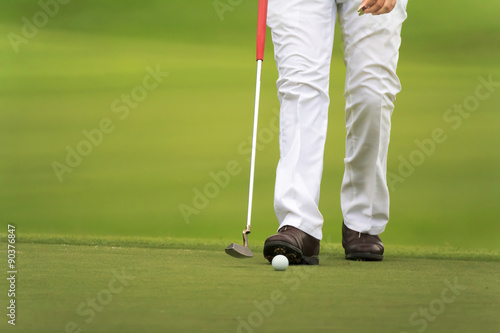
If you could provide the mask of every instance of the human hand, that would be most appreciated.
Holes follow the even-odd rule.
[[[392,11],[396,4],[397,0],[363,0],[361,4],[358,8],[359,15],[368,14],[377,15],[386,14]]]

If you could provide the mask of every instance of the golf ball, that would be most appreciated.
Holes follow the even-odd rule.
[[[272,260],[272,264],[273,268],[277,271],[284,271],[288,267],[289,263],[288,259],[283,255],[276,255]]]

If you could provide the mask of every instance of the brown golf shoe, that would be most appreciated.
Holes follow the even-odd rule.
[[[358,232],[350,229],[343,223],[342,232],[342,244],[345,251],[345,259],[349,260],[366,261],[383,261],[384,246],[379,235],[371,235]]]
[[[297,228],[290,226],[284,226],[278,230],[278,233],[267,238],[264,245],[264,256],[270,263],[275,255],[283,255],[287,257],[290,265],[319,265],[319,257],[320,241]]]

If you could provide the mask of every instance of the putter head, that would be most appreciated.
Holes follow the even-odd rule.
[[[247,235],[251,232],[250,227],[250,225],[247,225],[247,227],[243,232],[243,240],[244,246],[239,245],[234,243],[230,244],[225,250],[226,253],[236,258],[249,258],[253,257],[253,253],[252,252],[248,247],[248,237]]]
[[[238,258],[249,258],[253,257],[253,254],[251,250],[247,247],[242,246],[238,244],[232,243],[225,250],[225,252],[233,257]]]

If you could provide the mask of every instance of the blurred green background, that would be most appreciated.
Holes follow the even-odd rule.
[[[54,17],[44,16],[38,1],[3,0],[0,17],[0,217],[3,222],[16,224],[18,234],[59,234],[179,237],[238,240],[246,221],[249,162],[248,150],[252,127],[255,72],[255,50],[256,0],[233,1],[226,12],[217,14],[213,0],[74,1],[49,9]],[[493,86],[487,99],[474,98],[482,77],[500,83],[500,37],[499,4],[498,0],[409,2],[398,71],[404,89],[396,99],[388,167],[391,174],[397,174],[403,160],[425,156],[410,173],[392,184],[391,221],[383,237],[386,245],[446,245],[462,248],[497,248],[500,241],[499,204],[500,86]],[[261,242],[278,227],[273,210],[274,175],[278,159],[278,140],[274,125],[279,107],[276,95],[276,73],[269,31],[262,81],[260,133],[251,242]],[[339,242],[342,217],[338,203],[343,170],[344,140],[344,70],[340,32],[337,28],[332,67],[330,119],[320,206],[325,218],[324,242]],[[83,132],[98,129],[102,120],[107,118],[114,130],[104,134],[78,164],[59,178],[53,168],[54,161],[66,165],[67,149],[80,149],[87,139]],[[435,145],[435,151],[427,156],[419,153],[415,140],[429,140],[434,129],[442,128],[448,140]],[[227,185],[215,187],[210,173],[221,173],[230,162],[239,166]],[[141,89],[149,67],[165,73],[155,90]],[[444,120],[448,110],[465,102],[474,110],[449,122]],[[193,203],[196,191],[208,188],[211,198]],[[189,217],[182,216],[180,207],[195,209]],[[128,106],[122,100],[125,94],[135,96]],[[25,19],[40,26],[28,27]]]

